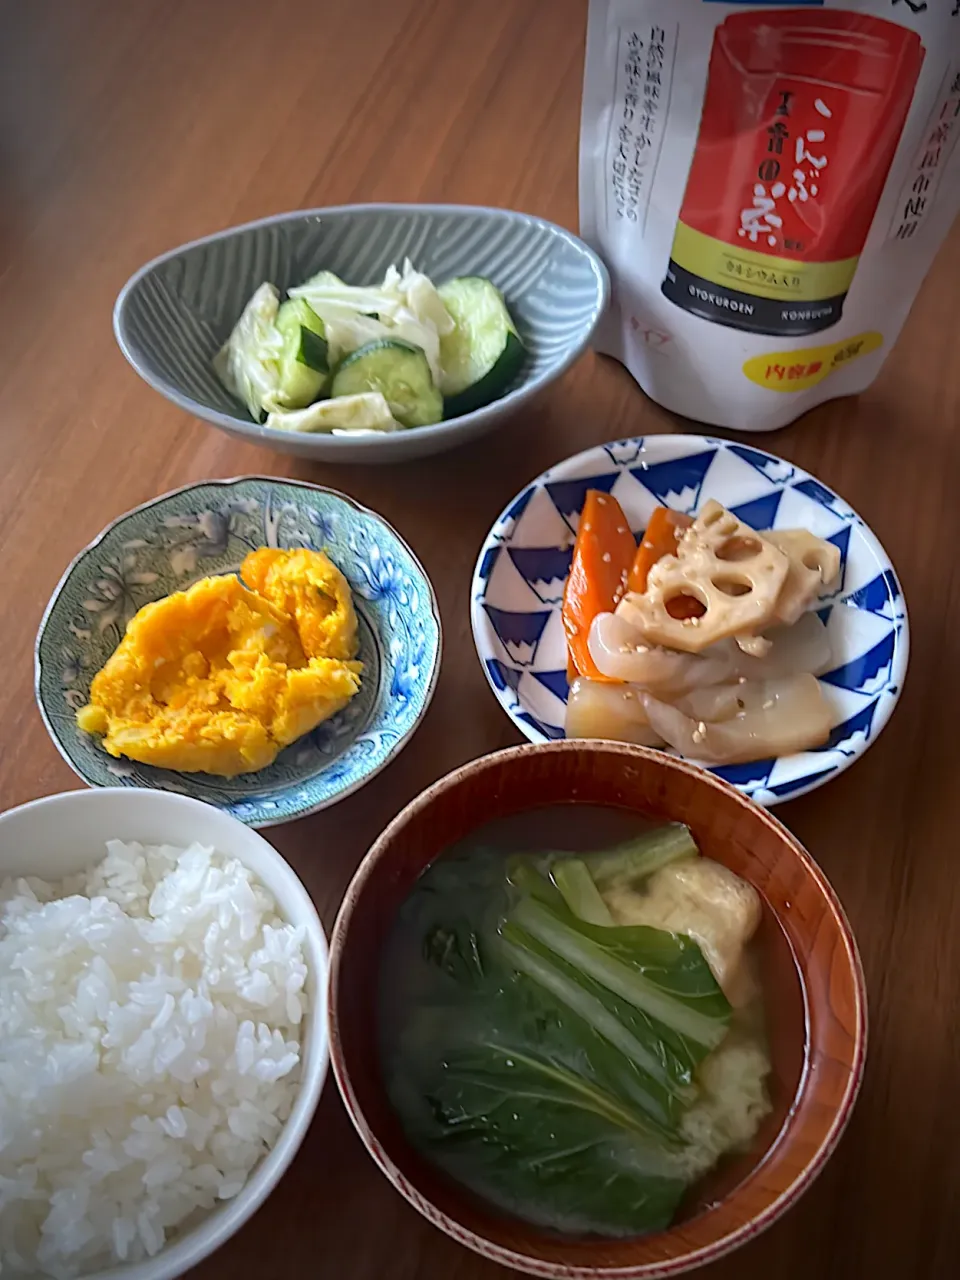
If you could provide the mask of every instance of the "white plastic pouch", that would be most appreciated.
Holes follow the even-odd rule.
[[[717,426],[749,431],[779,429],[819,402],[864,391],[880,371],[960,203],[960,0],[606,0],[590,0],[580,145],[580,234],[604,256],[614,283],[612,305],[597,334],[597,348],[624,363],[649,396],[674,412]]]

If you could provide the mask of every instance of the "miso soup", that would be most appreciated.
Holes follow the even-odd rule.
[[[727,1153],[745,1148],[770,1110],[762,998],[750,945],[762,914],[756,890],[719,864],[701,857],[688,829],[678,824],[656,828],[626,811],[573,804],[528,812],[484,826],[426,868],[403,905],[385,947],[380,979],[380,1051],[386,1089],[410,1143],[435,1166],[507,1213],[562,1233],[630,1237],[669,1226],[689,1189]]]

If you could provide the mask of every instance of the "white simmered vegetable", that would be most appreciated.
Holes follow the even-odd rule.
[[[650,728],[642,702],[642,690],[628,684],[602,682],[579,677],[571,688],[566,707],[565,731],[567,738],[600,738],[650,746],[663,746],[663,739]]]
[[[776,628],[765,634],[769,644],[764,657],[756,658],[743,652],[734,640],[719,641],[696,656],[645,644],[641,633],[623,617],[614,613],[601,613],[593,620],[588,641],[590,653],[598,669],[609,678],[639,684],[658,696],[672,699],[694,689],[738,679],[760,680],[807,672],[818,675],[828,670],[832,663],[832,652],[826,627],[816,614],[804,614],[793,626]]]
[[[816,613],[805,613],[791,626],[778,627],[765,633],[771,647],[763,658],[754,658],[742,652],[735,654],[736,674],[749,680],[770,679],[801,673],[820,675],[829,670],[834,660],[827,628]]]
[[[569,669],[590,676],[574,680],[565,714],[567,735],[645,743],[655,735],[680,754],[709,765],[729,765],[815,749],[828,741],[836,709],[816,677],[827,675],[835,661],[828,627],[819,614],[808,611],[839,576],[840,554],[836,546],[803,529],[759,533],[711,498],[695,518],[660,506],[653,511],[638,547],[627,515],[614,497],[593,492],[581,512],[561,614],[567,640]]]
[[[747,682],[736,687],[736,695],[744,704],[733,717],[716,722],[694,719],[677,706],[659,700],[648,692],[643,695],[644,709],[651,725],[671,747],[688,758],[710,764],[733,764],[780,756],[811,749],[828,741],[832,721],[832,712],[816,678],[808,672],[757,683]]]
[[[214,368],[222,384],[246,405],[255,421],[260,422],[264,411],[276,406],[280,380],[278,363],[284,343],[275,325],[280,303],[278,290],[271,283],[263,283],[248,302],[227,341],[214,359]]]
[[[712,647],[702,655],[686,654],[646,644],[640,632],[625,619],[614,613],[600,613],[593,621],[588,639],[589,651],[598,669],[609,678],[639,684],[664,696],[675,696],[700,685],[710,685],[736,677],[737,669],[734,647],[722,642]]]

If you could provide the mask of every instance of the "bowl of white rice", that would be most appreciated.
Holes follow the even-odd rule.
[[[325,1006],[328,947],[315,909],[297,874],[261,836],[222,811],[183,795],[131,788],[69,792],[0,813],[0,1274],[7,1277],[95,1278],[109,1273],[110,1280],[174,1280],[232,1236],[266,1199],[292,1160],[314,1115],[329,1062]]]

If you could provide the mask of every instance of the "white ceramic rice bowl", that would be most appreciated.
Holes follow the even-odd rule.
[[[240,1193],[208,1214],[198,1225],[174,1238],[151,1259],[83,1276],[83,1280],[175,1280],[223,1244],[254,1214],[271,1193],[296,1154],[315,1112],[328,1068],[326,1001],[328,950],[322,926],[306,889],[288,863],[263,837],[223,811],[189,797],[146,789],[108,789],[69,792],[36,800],[0,814],[0,879],[27,874],[54,881],[81,871],[104,858],[107,839],[186,847],[195,841],[215,847],[219,853],[239,858],[272,894],[284,919],[305,929],[304,953],[309,969],[310,1008],[300,1031],[302,1062],[299,1095],[273,1149],[255,1169]]]

